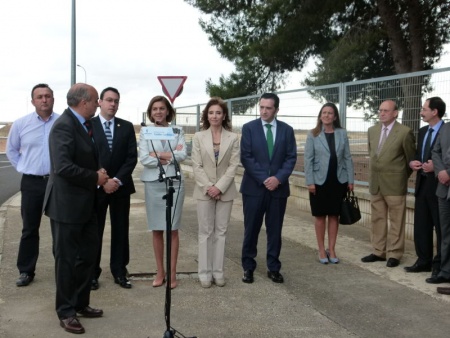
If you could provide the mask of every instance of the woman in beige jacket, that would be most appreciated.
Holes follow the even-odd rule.
[[[232,208],[233,200],[237,195],[234,179],[239,162],[239,139],[237,134],[232,132],[227,104],[221,98],[211,98],[202,113],[201,121],[203,130],[195,134],[193,140],[192,155],[193,169],[196,183],[193,196],[197,201],[197,211],[199,227],[198,240],[199,244],[198,273],[201,286],[207,288],[214,282],[218,286],[225,286],[224,271],[224,257],[226,234]]]

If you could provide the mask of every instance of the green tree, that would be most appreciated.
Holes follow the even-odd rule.
[[[444,44],[450,41],[450,0],[244,0],[184,0],[197,8],[205,15],[200,20],[201,27],[222,56],[235,64],[236,70],[227,78],[222,76],[218,84],[207,81],[207,93],[228,98],[256,94],[262,91],[275,91],[279,89],[289,72],[302,69],[310,57],[315,57],[317,69],[309,74],[304,84],[312,86],[371,78],[431,69],[441,56]],[[417,109],[417,102],[402,102],[406,118],[413,106]],[[403,90],[419,90],[403,84]],[[426,88],[426,83],[420,83],[419,93]],[[373,98],[374,105],[384,97]]]

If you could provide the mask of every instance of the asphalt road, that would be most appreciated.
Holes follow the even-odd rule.
[[[20,184],[21,176],[14,168],[10,163],[5,154],[0,154],[0,205],[1,205],[20,190]]]

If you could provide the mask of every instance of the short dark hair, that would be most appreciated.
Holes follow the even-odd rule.
[[[43,83],[42,83],[35,85],[32,89],[31,93],[31,97],[33,100],[34,91],[38,88],[48,88],[51,92],[53,96],[53,90],[48,86],[50,85]]]
[[[224,101],[219,97],[212,97],[208,102],[202,112],[201,121],[202,127],[200,127],[204,130],[205,130],[209,129],[210,125],[210,123],[208,119],[208,112],[210,107],[214,105],[217,105],[221,107],[225,118],[222,122],[222,127],[227,130],[231,132],[231,123],[229,115],[228,106],[225,101]]]
[[[111,91],[117,94],[119,97],[120,99],[120,94],[118,90],[116,88],[112,87],[108,87],[104,89],[103,89],[100,94],[100,99],[103,100],[104,95],[107,91]]]
[[[168,115],[166,118],[166,122],[170,122],[174,119],[176,114],[175,110],[167,98],[163,96],[156,96],[151,99],[151,100],[148,106],[147,113],[148,118],[149,118],[152,123],[156,121],[151,117],[151,112],[153,104],[157,102],[162,102],[165,104],[168,111]]]
[[[436,109],[438,110],[438,116],[442,119],[446,111],[446,105],[444,101],[439,97],[432,97],[425,100],[429,102],[429,107],[431,110]]]
[[[279,107],[280,100],[279,98],[276,94],[272,93],[265,93],[263,94],[262,94],[259,100],[264,99],[272,99],[274,102],[274,106],[277,110]]]

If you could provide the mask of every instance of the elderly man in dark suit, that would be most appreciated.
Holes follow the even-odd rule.
[[[272,93],[264,93],[259,100],[260,119],[243,124],[241,142],[241,162],[245,170],[240,189],[242,193],[245,231],[242,252],[242,263],[244,274],[242,281],[246,283],[254,283],[253,273],[256,267],[257,243],[260,230],[265,216],[267,239],[267,251],[266,256],[267,262],[268,276],[274,283],[283,283],[284,279],[280,272],[281,264],[279,258],[282,242],[281,233],[288,196],[290,195],[289,178],[295,166],[297,158],[296,142],[293,128],[287,124],[276,119],[276,115],[279,109],[279,97]]]
[[[450,283],[450,188],[449,190],[450,182],[450,123],[447,123],[442,126],[437,140],[432,152],[432,158],[434,166],[434,172],[438,180],[438,184],[436,192],[438,199],[440,220],[441,232],[441,268],[439,274],[426,279],[427,283],[437,284],[444,283]],[[438,292],[444,294],[450,294],[450,287],[442,287],[437,289]]]
[[[391,268],[398,266],[403,255],[405,242],[406,204],[407,184],[412,171],[408,164],[414,156],[415,150],[415,140],[412,130],[396,121],[398,114],[398,109],[396,103],[390,99],[382,102],[378,110],[380,123],[368,129],[368,146],[370,162],[369,190],[371,194],[371,211],[372,241],[373,253],[360,259],[365,263],[388,260],[386,265]],[[388,218],[390,223],[388,228]]]
[[[85,333],[84,329],[77,317],[77,313],[86,317],[100,317],[104,312],[100,309],[90,308],[91,275],[95,264],[95,258],[98,251],[98,235],[96,209],[96,197],[97,187],[103,185],[107,182],[108,177],[105,169],[99,169],[98,157],[92,137],[92,127],[89,121],[94,115],[98,105],[98,94],[94,87],[86,84],[75,84],[70,89],[67,95],[67,102],[69,106],[55,123],[50,133],[49,142],[51,169],[44,200],[44,210],[46,215],[50,217],[52,229],[55,260],[56,288],[56,311],[60,321],[60,326],[70,333]]]
[[[116,284],[127,289],[133,287],[127,277],[127,266],[129,262],[129,229],[130,195],[135,193],[135,189],[132,174],[137,162],[137,146],[134,128],[131,122],[115,117],[119,106],[120,94],[116,88],[108,87],[101,92],[99,101],[100,109],[100,114],[92,119],[95,143],[99,152],[99,161],[110,177],[105,185],[99,188],[97,196],[97,209],[99,238],[100,244],[94,273],[91,284],[91,289],[96,290],[99,286],[98,279],[102,270],[100,266],[102,250],[102,241],[105,225],[107,210],[109,206],[111,229],[110,268]]]
[[[431,158],[431,152],[438,136],[443,123],[442,118],[445,113],[445,104],[440,97],[432,97],[424,101],[420,114],[424,122],[429,124],[419,129],[417,148],[415,158],[409,164],[410,168],[416,172],[414,227],[414,240],[417,259],[415,263],[411,266],[405,267],[405,271],[409,273],[427,272],[432,271],[432,276],[437,276],[440,270],[441,256],[441,237],[438,201],[436,194],[437,183],[437,179],[434,174],[434,169],[433,162]],[[433,257],[434,240],[433,231],[435,229],[436,237],[436,255]]]

